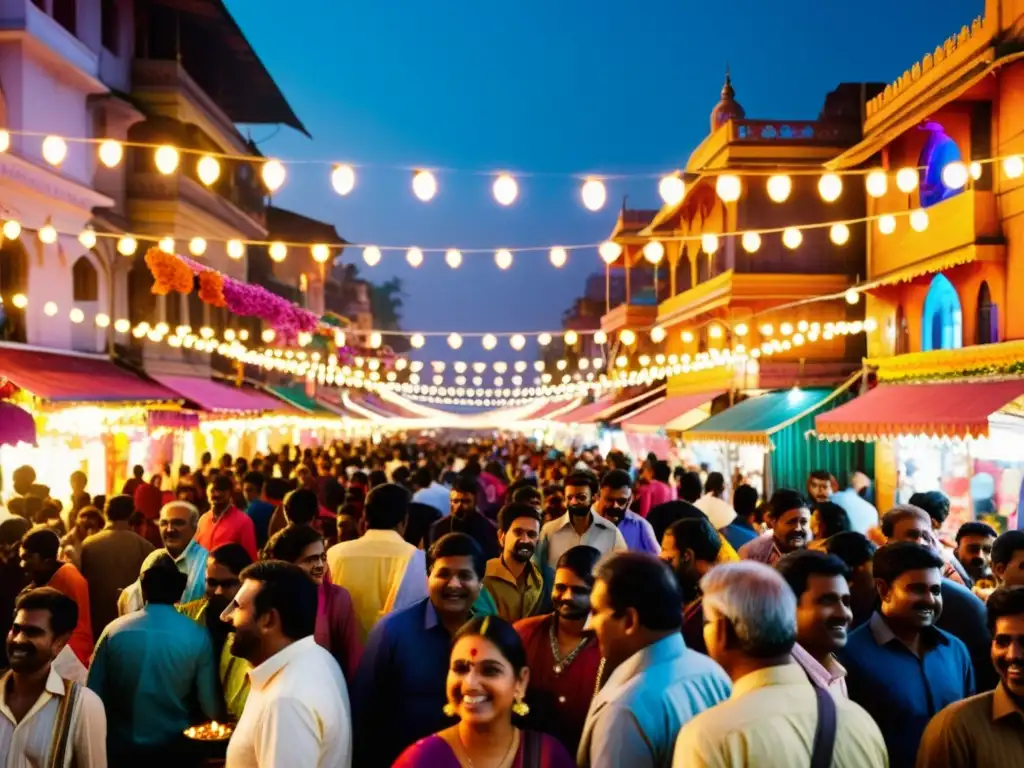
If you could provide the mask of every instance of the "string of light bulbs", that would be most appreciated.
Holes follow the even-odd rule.
[[[0,153],[10,148],[12,135],[41,139],[41,156],[57,168],[67,159],[68,143],[96,145],[98,160],[108,168],[115,168],[123,161],[126,147],[152,150],[156,169],[165,176],[178,172],[182,165],[182,156],[197,156],[194,173],[203,184],[211,186],[220,179],[222,160],[257,165],[263,185],[272,193],[283,187],[288,175],[287,166],[306,165],[327,165],[331,167],[330,182],[336,193],[346,197],[356,187],[356,168],[369,166],[320,160],[283,160],[239,154],[213,152],[155,143],[122,141],[108,138],[70,137],[31,131],[14,131],[0,130]],[[769,169],[755,169],[743,172],[748,177],[767,177],[767,193],[775,202],[785,202],[792,189],[792,176],[820,175],[819,191],[825,201],[834,202],[842,193],[844,176],[864,176],[868,194],[881,198],[887,188],[889,172],[878,168],[856,168],[823,172],[818,169],[793,169],[783,173]],[[658,195],[666,205],[676,205],[686,197],[686,183],[683,172],[676,170],[670,172],[630,174],[598,173],[572,173],[565,176],[580,180],[580,199],[586,209],[597,212],[604,208],[608,198],[606,182],[626,178],[658,178]],[[943,183],[955,189],[963,188],[970,178],[980,178],[983,163],[1002,161],[1005,175],[1013,180],[1024,174],[1024,155],[1009,156],[975,160],[969,164],[953,161],[941,170]],[[518,199],[519,185],[517,178],[552,174],[500,171],[473,171],[492,178],[491,192],[496,202],[503,207],[511,206]],[[411,173],[411,190],[420,201],[430,202],[439,192],[438,173],[452,173],[456,170],[398,167]],[[742,192],[740,177],[726,169],[702,171],[702,175],[717,176],[716,190],[725,202],[738,199]],[[896,171],[896,185],[902,191],[915,189],[921,167],[907,166]]]

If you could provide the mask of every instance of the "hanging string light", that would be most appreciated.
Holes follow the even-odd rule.
[[[792,179],[787,175],[777,174],[769,177],[766,183],[766,187],[769,197],[773,202],[780,203],[785,202],[790,196],[792,189]]]
[[[406,261],[411,267],[416,268],[423,264],[424,258],[422,250],[417,247],[411,247],[406,254]]]
[[[381,261],[381,253],[380,249],[374,246],[365,247],[362,254],[364,262],[371,267],[375,266]]]
[[[337,194],[344,196],[348,195],[354,188],[356,180],[354,169],[349,165],[345,164],[339,164],[334,166],[331,175],[331,183],[333,188]]]
[[[413,192],[418,199],[424,202],[430,202],[435,196],[438,188],[435,176],[429,171],[423,170],[415,171],[412,181]]]
[[[49,135],[45,137],[42,143],[41,149],[44,160],[50,164],[56,167],[60,166],[66,158],[68,149],[67,144],[64,139],[58,136]]]
[[[461,252],[455,249],[449,249],[445,254],[445,259],[446,263],[450,268],[455,269],[459,267],[462,263],[463,259]]]
[[[865,180],[865,186],[867,194],[874,198],[880,198],[886,195],[888,188],[888,176],[884,171],[878,170],[873,170],[866,175]]]
[[[495,262],[499,269],[506,270],[511,267],[513,260],[513,254],[507,249],[499,249],[495,255]]]
[[[101,163],[108,168],[114,168],[120,164],[124,154],[123,146],[120,142],[110,139],[106,139],[99,145],[98,156]]]
[[[219,161],[215,158],[206,154],[198,160],[196,168],[197,176],[202,183],[207,186],[211,186],[217,181],[220,176],[221,170]]]
[[[584,205],[588,210],[595,212],[601,209],[605,204],[607,197],[607,192],[604,183],[600,179],[594,178],[588,178],[584,182],[581,188],[581,198]]]
[[[685,198],[685,183],[681,177],[677,174],[671,174],[662,177],[659,182],[658,192],[664,203],[669,206],[676,206]]]
[[[169,145],[164,145],[157,148],[154,154],[154,162],[157,169],[162,175],[169,175],[175,172],[179,166],[180,156],[177,149]]]
[[[518,194],[518,186],[516,180],[510,175],[506,173],[502,173],[495,178],[492,187],[492,191],[495,198],[498,203],[503,206],[511,206],[515,201]]]
[[[563,267],[567,263],[568,255],[566,249],[558,246],[551,248],[549,258],[550,262],[554,267],[559,268]]]

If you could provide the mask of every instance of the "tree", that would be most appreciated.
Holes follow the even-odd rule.
[[[374,327],[386,335],[388,331],[400,331],[404,292],[402,278],[394,277],[380,284],[369,283],[371,308],[374,319]],[[396,353],[408,352],[410,348],[409,339],[404,336],[389,336],[386,341]]]

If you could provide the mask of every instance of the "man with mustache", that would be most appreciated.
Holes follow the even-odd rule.
[[[221,546],[208,556],[206,568],[205,597],[176,606],[178,611],[205,627],[212,641],[215,658],[219,660],[218,669],[226,712],[234,719],[240,717],[249,692],[248,672],[251,666],[244,660],[231,654],[232,626],[221,619],[221,614],[227,609],[240,587],[240,573],[253,562],[244,548],[235,542]]]
[[[78,621],[78,608],[73,600],[52,588],[44,587],[24,592],[17,601],[13,624],[5,643],[11,669],[0,678],[0,750],[9,765],[56,766],[74,765],[78,768],[106,768],[106,718],[102,702],[97,695],[83,686],[63,679],[53,667],[53,662],[67,643]],[[67,717],[62,718],[61,713],[66,707]]]
[[[796,491],[781,488],[773,494],[769,504],[770,508],[766,518],[771,530],[745,545],[739,551],[740,557],[774,565],[784,554],[806,547],[811,540],[810,525],[810,512],[807,501]]]
[[[478,502],[479,485],[475,476],[468,474],[461,474],[453,485],[450,492],[450,514],[443,517],[430,526],[425,543],[430,546],[445,535],[452,533],[464,533],[472,537],[479,545],[488,559],[500,556],[501,547],[498,542],[497,530],[493,522],[478,511]]]
[[[510,623],[545,612],[548,607],[546,597],[548,590],[542,567],[533,562],[541,527],[541,515],[532,505],[513,503],[503,507],[498,514],[498,539],[502,549],[501,556],[488,560],[481,592],[475,608],[477,614],[497,615]]]
[[[636,513],[629,509],[632,493],[632,482],[628,473],[623,470],[616,469],[608,472],[601,480],[598,499],[594,505],[595,512],[617,526],[625,541],[629,550],[646,552],[657,556],[661,551],[651,523]]]
[[[679,584],[683,599],[682,606],[683,622],[682,631],[687,647],[702,653],[707,653],[703,632],[704,620],[700,580],[717,563],[722,547],[722,539],[719,533],[705,516],[680,519],[672,524],[665,533],[662,542],[661,558],[670,565]]]
[[[984,579],[992,579],[991,567],[992,549],[998,534],[992,527],[982,522],[973,521],[962,524],[956,533],[956,545],[955,556],[975,584]]]
[[[933,718],[926,729],[918,752],[916,764],[918,768],[974,768],[978,766],[1007,766],[1024,764],[1021,713],[1024,709],[1024,587],[998,588],[991,594],[987,603],[988,622],[992,633],[991,660],[1000,677],[1000,682],[996,689],[950,705]]]
[[[883,733],[892,768],[909,768],[914,765],[917,749],[928,721],[944,707],[974,694],[976,689],[974,670],[967,647],[959,639],[937,627],[936,622],[942,611],[942,559],[929,548],[908,541],[883,546],[875,553],[873,570],[880,601],[878,610],[867,623],[850,634],[845,648],[838,653],[839,662],[848,670],[847,682],[850,698],[870,713]]]
[[[538,563],[554,570],[561,555],[574,546],[583,545],[592,546],[603,554],[626,550],[627,545],[619,529],[609,521],[592,511],[593,494],[597,487],[596,477],[589,472],[577,471],[567,477],[564,484],[567,512],[561,517],[543,525],[535,559]]]
[[[601,556],[600,552],[592,547],[582,545],[569,549],[558,561],[551,594],[554,613],[524,619],[514,625],[522,640],[531,677],[526,700],[531,710],[525,725],[556,735],[572,754],[576,752],[591,701],[601,681],[603,665],[600,649],[593,635],[584,629],[590,610],[590,595],[594,581],[594,569]]]
[[[797,598],[797,638],[791,654],[814,684],[833,693],[837,697],[847,698],[846,672],[834,655],[845,647],[852,617],[850,588],[848,582],[849,570],[844,562],[836,556],[813,550],[801,550],[785,555],[775,567],[787,582]]]

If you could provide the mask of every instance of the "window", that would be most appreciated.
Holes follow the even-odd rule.
[[[963,188],[955,189],[946,186],[942,178],[943,169],[951,162],[962,162],[962,155],[956,142],[947,135],[941,126],[935,123],[926,123],[925,128],[931,132],[921,152],[918,162],[920,169],[920,199],[922,207],[929,207],[960,193]]]
[[[120,18],[117,0],[101,0],[101,40],[103,48],[116,55],[120,54]]]
[[[73,266],[73,300],[78,301],[98,301],[98,276],[95,268],[87,256],[83,255],[77,259]]]
[[[25,343],[26,339],[25,319],[24,311],[16,308],[10,300],[15,294],[26,292],[29,262],[21,242],[4,239],[0,251],[0,295],[4,302],[0,307],[0,340]]]
[[[77,0],[52,0],[52,15],[55,21],[62,26],[72,34],[76,34],[77,28]]]
[[[954,349],[962,347],[962,311],[959,298],[951,282],[944,275],[938,274],[933,280],[925,301],[922,321],[922,350]]]
[[[152,291],[154,280],[152,275],[142,259],[135,259],[128,276],[129,302],[129,319],[133,325],[141,322],[154,323],[155,319],[156,298]]]
[[[902,305],[899,305],[896,310],[895,323],[895,333],[894,354],[900,355],[910,352],[910,340],[908,323],[905,312]]]
[[[992,301],[990,291],[987,282],[983,281],[979,289],[977,306],[976,325],[976,344],[983,344],[995,343],[999,341],[998,318],[998,307]]]

